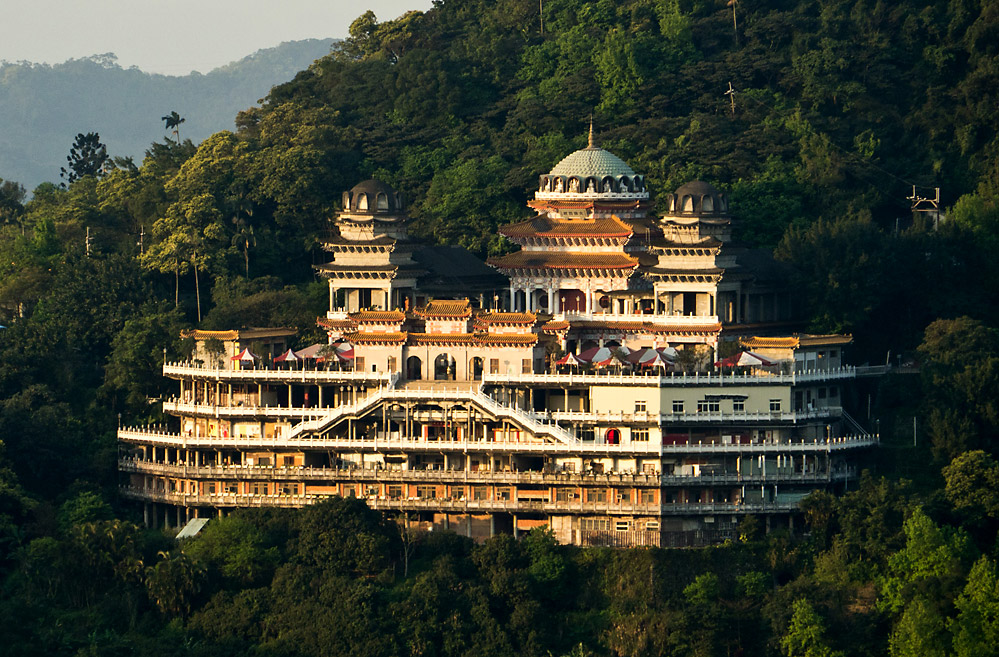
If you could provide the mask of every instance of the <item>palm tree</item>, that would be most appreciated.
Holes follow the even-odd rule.
[[[174,110],[170,114],[160,118],[165,122],[165,127],[169,132],[172,128],[172,132],[176,137],[177,143],[180,144],[179,127],[181,123],[185,122],[186,119],[182,117]]]

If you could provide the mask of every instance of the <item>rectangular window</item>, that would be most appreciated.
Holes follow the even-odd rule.
[[[771,412],[781,412],[781,399],[770,399],[769,404],[769,408]]]
[[[610,519],[594,518],[583,518],[581,524],[583,530],[590,531],[608,531],[610,528]]]
[[[643,504],[655,504],[655,491],[650,489],[642,489],[640,492],[640,502]]]
[[[364,357],[355,357],[354,362],[354,367],[355,371],[359,372],[363,372],[365,369],[365,362]]]
[[[366,486],[366,495],[369,497],[377,497],[379,494],[379,489],[378,485],[372,485],[370,484]]]
[[[733,412],[740,413],[745,412],[745,400],[733,400]]]
[[[238,484],[234,482],[224,484],[224,493],[229,494],[238,494]]]
[[[299,495],[299,483],[281,483],[279,493],[282,495]]]
[[[355,498],[357,495],[356,487],[353,485],[345,485],[343,491],[344,489],[343,495],[344,497]]]
[[[672,412],[681,414],[684,413],[684,401],[680,400],[674,400],[672,403]]]
[[[295,456],[283,456],[282,461],[284,466],[295,466]]]
[[[403,498],[403,490],[402,486],[398,485],[389,485],[386,490],[388,498],[395,500]]]
[[[644,400],[636,400],[635,403],[635,413],[643,413],[647,412],[647,402]]]
[[[615,531],[628,531],[630,528],[630,521],[615,521]]]
[[[499,374],[499,359],[495,358],[490,358],[490,374]]]
[[[206,484],[206,494],[211,495],[216,495],[216,482],[210,482]]]
[[[720,402],[716,400],[702,400],[697,402],[697,413],[718,413],[720,410]]]
[[[472,488],[472,492],[473,500],[478,501],[483,501],[488,499],[487,490],[486,486],[476,486]]]
[[[436,499],[436,486],[417,486],[417,497],[421,499]]]
[[[593,489],[587,491],[587,502],[606,502],[607,498],[607,493],[606,489]]]
[[[269,457],[259,457],[257,460],[257,465],[260,466],[270,466],[271,464],[271,458]]]
[[[656,474],[656,463],[644,463],[642,466],[642,470],[643,474]]]
[[[522,374],[531,374],[533,366],[532,363],[532,359],[526,358],[522,360]]]
[[[589,429],[581,429],[579,432],[579,436],[580,440],[585,441],[591,441],[595,440],[595,431],[591,428]]]
[[[659,521],[653,521],[646,521],[645,526],[646,530],[653,531],[657,531],[660,529],[660,525]]]
[[[389,356],[387,362],[387,368],[389,372],[395,372],[397,369],[397,360],[395,356]]]
[[[269,495],[269,485],[264,482],[253,482],[251,485],[251,494],[256,495]]]
[[[568,502],[572,500],[574,496],[574,489],[564,488],[556,488],[556,502]]]
[[[631,434],[631,440],[634,442],[649,442],[649,429],[632,429]]]
[[[512,496],[512,490],[506,486],[501,488],[496,488],[495,490],[496,500],[507,501],[511,500]]]

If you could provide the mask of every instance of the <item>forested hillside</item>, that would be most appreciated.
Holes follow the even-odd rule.
[[[235,118],[237,129],[194,142],[187,131],[149,145],[142,163],[82,157],[68,165],[80,177],[65,188],[42,184],[29,201],[18,183],[0,180],[0,363],[0,635],[15,654],[508,655],[991,655],[999,644],[999,442],[999,244],[999,5],[988,0],[816,1],[735,3],[668,0],[547,0],[542,18],[537,0],[447,0],[391,22],[358,17],[346,42]],[[803,526],[769,533],[751,517],[733,544],[691,551],[569,549],[538,532],[518,543],[502,537],[474,547],[451,534],[414,536],[352,502],[337,500],[301,512],[236,514],[183,546],[138,527],[135,512],[117,500],[115,426],[163,419],[150,400],[165,393],[159,367],[191,346],[177,339],[181,329],[291,324],[311,331],[327,297],[310,266],[323,257],[314,247],[344,190],[373,174],[402,189],[411,198],[417,232],[427,241],[466,246],[484,255],[506,249],[495,227],[521,217],[537,176],[585,142],[591,114],[599,142],[645,175],[658,196],[698,177],[729,192],[737,237],[793,264],[811,330],[854,332],[853,362],[911,359],[921,374],[894,374],[872,383],[851,401],[879,420],[883,439],[869,474],[841,500],[819,493],[805,500]],[[947,216],[937,230],[909,214],[912,185],[924,197],[940,186]]]
[[[152,75],[136,68],[122,69],[112,53],[47,65],[18,62],[0,62],[0,124],[6,127],[0,134],[0,177],[16,180],[30,189],[44,181],[57,182],[73,137],[80,132],[97,131],[115,155],[133,157],[138,163],[150,142],[166,134],[161,116],[177,110],[185,119],[180,136],[199,142],[217,130],[232,129],[234,114],[263,98],[272,86],[285,81],[314,60],[329,53],[333,39],[310,39],[268,48],[203,74],[196,72],[183,76]]]

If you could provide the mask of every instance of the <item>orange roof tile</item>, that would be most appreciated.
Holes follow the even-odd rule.
[[[328,329],[334,329],[347,330],[356,328],[356,322],[349,319],[330,319],[326,317],[317,317],[317,326]]]
[[[405,342],[407,338],[407,333],[403,332],[387,333],[373,333],[355,332],[344,336],[345,341],[355,344],[371,344],[386,343],[393,344]]]
[[[562,331],[567,330],[570,326],[569,322],[562,320],[550,320],[542,326],[542,331]]]
[[[408,343],[412,345],[444,345],[448,344],[477,346],[500,345],[518,345],[523,346],[532,345],[537,342],[537,335],[533,334],[521,335],[514,334],[462,333],[449,334],[431,333],[408,333]]]
[[[482,346],[491,345],[517,345],[524,346],[536,344],[538,340],[537,335],[533,334],[476,334],[476,342]]]
[[[429,302],[422,308],[417,309],[414,313],[425,318],[466,318],[471,316],[471,307],[468,299],[462,299],[460,300],[433,300]]]
[[[519,251],[501,257],[488,259],[487,264],[503,269],[632,269],[638,266],[638,260],[621,253],[599,253]]]
[[[193,338],[197,340],[217,339],[225,341],[232,340],[245,340],[261,338],[285,337],[297,334],[297,329],[285,327],[264,328],[252,327],[242,329],[217,331],[196,329],[181,331],[180,336],[184,338]]]
[[[527,312],[489,312],[480,314],[477,319],[484,325],[523,324],[532,324],[537,320],[537,316],[533,313]]]
[[[721,324],[716,322],[696,325],[684,324],[672,324],[666,323],[662,324],[646,321],[593,321],[573,322],[572,327],[580,329],[615,331],[641,333],[656,333],[660,334],[669,333],[696,333],[700,334],[707,333],[718,333],[721,329]]]
[[[827,334],[823,335],[809,334],[795,334],[790,336],[761,337],[757,336],[741,339],[740,343],[747,348],[786,348],[795,349],[801,347],[844,345],[852,342],[852,334]]]
[[[400,323],[405,321],[406,317],[404,312],[396,310],[390,311],[374,311],[368,310],[354,313],[350,315],[352,319],[359,323]]]
[[[408,334],[408,342],[412,345],[458,344],[474,344],[475,340],[475,335],[468,333],[443,334],[439,333],[411,333]]]
[[[609,218],[581,219],[570,220],[553,218],[543,214],[530,219],[498,228],[498,233],[508,237],[538,237],[547,238],[570,237],[629,237],[633,232],[632,228],[615,216]]]

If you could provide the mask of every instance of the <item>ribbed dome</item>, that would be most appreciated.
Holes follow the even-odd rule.
[[[356,185],[349,191],[343,193],[343,206],[346,211],[363,214],[373,214],[401,212],[404,208],[404,200],[401,194],[384,182],[374,179],[369,179]]]
[[[595,146],[578,150],[563,158],[551,171],[549,175],[554,176],[578,176],[582,178],[593,177],[600,179],[606,176],[617,178],[621,176],[634,176],[635,172],[619,157],[601,148]]]

